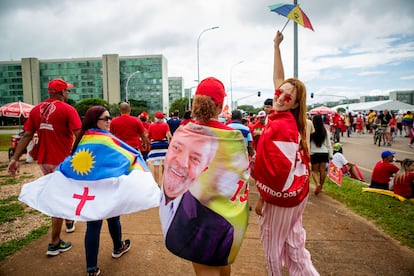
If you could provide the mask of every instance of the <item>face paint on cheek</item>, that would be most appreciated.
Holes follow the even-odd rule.
[[[280,96],[282,92],[280,89],[276,89],[275,92],[275,94],[273,94],[277,97],[281,97]]]
[[[288,103],[291,101],[291,95],[285,95],[284,100],[287,104]]]

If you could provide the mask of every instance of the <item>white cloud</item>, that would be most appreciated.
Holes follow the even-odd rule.
[[[42,0],[32,0],[0,1],[0,60],[18,60],[24,57],[37,57],[41,59],[80,57],[99,57],[104,54],[115,53],[122,55],[162,54],[168,58],[169,76],[183,76],[186,87],[194,86],[197,75],[197,64],[196,41],[202,30],[215,26],[221,28],[205,32],[200,39],[200,78],[213,75],[221,79],[228,89],[232,86],[234,99],[262,92],[262,98],[250,97],[243,101],[249,103],[257,102],[260,106],[264,99],[273,95],[272,79],[273,37],[277,29],[281,29],[286,22],[285,18],[269,11],[267,7],[275,1],[225,0],[179,0],[140,1],[128,0],[70,0],[62,1]],[[308,91],[333,91],[357,97],[371,93],[386,93],[392,89],[414,88],[414,21],[412,15],[414,11],[414,3],[410,1],[368,0],[364,1],[354,0],[342,1],[317,0],[313,1],[300,1],[301,6],[312,22],[315,32],[298,26],[299,78],[305,81]],[[284,32],[285,39],[281,45],[286,77],[293,76],[293,23],[289,22]],[[240,60],[245,61],[231,70],[232,66]],[[233,80],[230,85],[230,72]]]

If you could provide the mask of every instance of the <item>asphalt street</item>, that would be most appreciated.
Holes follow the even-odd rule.
[[[369,183],[371,179],[371,174],[376,162],[380,161],[382,151],[387,150],[396,152],[395,158],[398,160],[402,160],[406,158],[414,159],[414,148],[408,147],[409,138],[399,136],[393,141],[392,146],[382,146],[374,145],[373,140],[373,134],[367,134],[351,134],[350,138],[346,137],[345,133],[340,142],[343,146],[343,153],[349,162],[356,163],[360,169],[366,182]],[[396,166],[399,166],[398,162]]]

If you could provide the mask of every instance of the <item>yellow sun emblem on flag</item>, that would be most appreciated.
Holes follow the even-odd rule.
[[[83,149],[76,152],[71,161],[71,166],[76,173],[79,174],[84,175],[89,173],[94,166],[95,161],[95,157],[87,149]]]

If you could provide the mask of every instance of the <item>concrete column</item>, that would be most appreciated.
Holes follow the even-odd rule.
[[[22,74],[23,96],[23,102],[35,105],[41,102],[41,96],[40,77],[39,60],[36,58],[22,58],[21,62]]]

